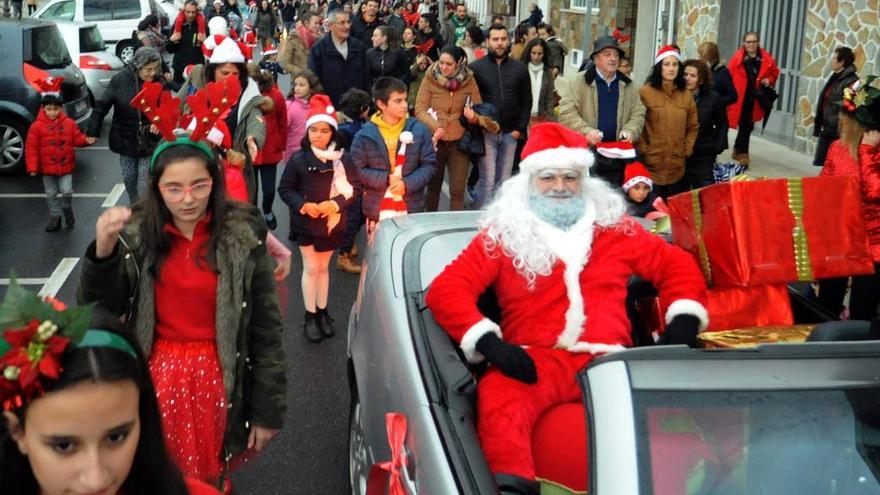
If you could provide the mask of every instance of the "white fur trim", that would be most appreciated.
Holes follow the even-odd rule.
[[[680,63],[682,61],[682,57],[680,53],[674,50],[668,50],[658,54],[655,58],[654,63],[655,65],[661,61],[665,58],[669,56],[673,56],[677,58]]]
[[[670,324],[674,317],[683,314],[688,314],[698,318],[700,322],[700,331],[704,331],[707,327],[709,322],[708,310],[702,304],[697,301],[689,299],[680,299],[673,302],[668,308],[665,315],[665,323]]]
[[[256,82],[251,78],[249,76],[247,87],[243,91],[239,99],[238,112],[238,122],[241,123],[244,112],[249,102],[253,99],[262,97]]]
[[[603,146],[596,146],[596,152],[603,156],[614,159],[631,159],[636,157],[635,149],[631,146],[626,148]]]
[[[559,148],[546,149],[532,153],[520,162],[520,172],[532,174],[540,170],[551,168],[571,168],[580,172],[585,176],[589,176],[589,170],[593,165],[595,159],[592,152],[585,148],[580,148],[558,147]]]
[[[577,342],[567,348],[568,351],[575,353],[606,354],[624,350],[627,348],[619,344],[613,344],[597,343],[585,342]]]
[[[588,260],[593,238],[595,215],[595,210],[592,203],[588,201],[585,208],[584,216],[567,231],[562,230],[552,226],[540,220],[537,226],[546,240],[548,245],[565,265],[563,276],[569,305],[565,313],[565,326],[557,339],[556,347],[566,349],[575,344],[583,333],[586,321],[583,298],[579,278],[582,271]]]
[[[306,129],[312,125],[319,122],[325,122],[332,126],[334,129],[338,129],[338,123],[334,118],[327,114],[317,114],[308,118],[305,125]]]
[[[484,360],[484,356],[476,350],[476,342],[484,335],[491,332],[495,333],[499,338],[503,338],[500,327],[494,322],[486,318],[484,318],[467,330],[461,340],[460,347],[468,361],[475,364]]]
[[[649,177],[641,176],[636,176],[625,182],[622,186],[622,191],[626,192],[632,187],[640,182],[644,182],[648,185],[649,189],[653,189],[653,181]]]

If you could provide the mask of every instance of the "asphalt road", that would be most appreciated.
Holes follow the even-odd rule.
[[[331,288],[329,309],[337,324],[338,336],[319,344],[310,344],[302,336],[301,328],[303,309],[299,286],[303,266],[295,246],[292,271],[282,288],[285,335],[284,345],[287,352],[289,380],[287,421],[285,427],[264,453],[233,476],[235,490],[242,494],[340,494],[348,492],[348,391],[345,362],[345,336],[349,310],[357,291],[358,276],[338,272],[331,263]],[[107,206],[128,204],[124,191],[116,202],[111,192],[122,187],[118,157],[107,149],[109,118],[105,120],[104,138],[91,147],[78,151],[74,183],[73,207],[77,218],[76,227],[53,233],[44,232],[47,210],[40,177],[0,176],[0,298],[7,292],[9,274],[12,270],[33,290],[42,290],[70,303],[75,302],[75,292],[80,270],[80,259],[95,235],[95,220]],[[288,215],[286,206],[276,197],[275,210],[279,226],[274,234],[287,243]]]

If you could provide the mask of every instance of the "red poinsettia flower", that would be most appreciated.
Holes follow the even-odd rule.
[[[42,394],[44,389],[41,377],[57,380],[61,371],[61,358],[69,342],[68,338],[55,335],[42,339],[39,334],[40,322],[33,319],[25,328],[5,331],[4,338],[11,347],[0,359],[0,372],[4,373],[0,381],[0,394],[5,410]],[[6,370],[11,370],[8,375]]]

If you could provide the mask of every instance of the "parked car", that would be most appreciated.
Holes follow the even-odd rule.
[[[156,14],[167,24],[169,20],[163,9],[158,6],[155,0],[51,0],[34,14],[34,18],[58,21],[95,22],[106,44],[114,48],[114,53],[125,63],[129,62],[134,53],[134,47],[132,41],[132,35],[140,21],[150,14]]]
[[[579,443],[588,455],[561,455],[587,480],[590,495],[749,493],[880,493],[880,342],[777,344],[742,350],[689,349],[683,346],[656,346],[649,344],[597,358],[578,376],[584,401],[565,405],[582,408],[580,428],[553,428],[552,451]],[[391,460],[385,413],[396,412],[406,416],[408,426],[402,450],[405,462],[399,473],[406,493],[481,494],[499,493],[476,434],[476,384],[481,368],[467,363],[458,347],[433,318],[423,299],[433,279],[458,255],[477,233],[478,211],[410,215],[383,221],[366,256],[358,293],[348,323],[348,373],[351,397],[349,446],[351,493],[363,495],[379,464]],[[818,323],[827,318],[795,290],[790,291],[796,323]],[[490,291],[480,301],[481,312],[494,319],[501,313]],[[546,438],[533,438],[533,451],[544,450]],[[651,334],[648,328],[634,328],[634,334]]]
[[[86,79],[86,84],[89,90],[90,101],[93,107],[96,100],[101,100],[105,91],[111,80],[124,66],[123,61],[107,48],[95,23],[84,23],[57,21],[56,24],[64,39],[71,57],[74,62],[80,69]]]
[[[12,173],[24,169],[24,147],[27,131],[39,112],[41,95],[34,84],[34,80],[55,77],[64,77],[61,92],[65,113],[80,125],[84,125],[91,115],[91,107],[85,77],[73,62],[58,29],[53,22],[30,19],[17,20],[1,19],[0,24],[0,50],[4,55],[0,60],[0,173]]]

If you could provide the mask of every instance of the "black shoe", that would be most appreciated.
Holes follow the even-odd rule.
[[[72,208],[64,208],[63,211],[65,223],[68,227],[73,227],[75,223],[75,218],[73,213]]]
[[[269,229],[274,231],[277,227],[277,220],[273,213],[269,213],[264,215],[265,220]]]
[[[495,473],[495,479],[501,495],[539,495],[540,491],[540,484],[534,480],[529,480],[518,476],[502,473]]]
[[[322,332],[319,326],[319,319],[317,314],[306,311],[303,326],[304,335],[309,342],[318,343],[322,341]]]
[[[61,226],[61,217],[54,216],[50,217],[49,221],[45,227],[45,232],[52,232],[60,230]]]
[[[326,338],[333,337],[335,334],[335,329],[333,325],[333,320],[330,316],[326,308],[321,309],[319,308],[317,312],[317,324],[323,337]]]

